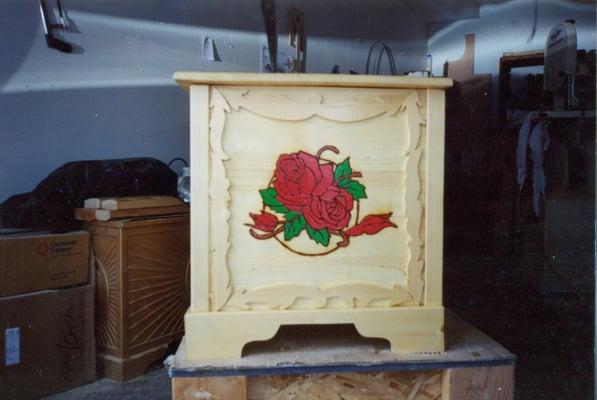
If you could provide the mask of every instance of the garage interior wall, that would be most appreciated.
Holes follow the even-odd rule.
[[[103,1],[63,0],[62,5],[80,32],[61,32],[61,37],[78,47],[78,54],[65,54],[46,47],[38,3],[34,0],[9,0],[0,2],[0,115],[0,142],[4,151],[0,156],[0,203],[13,194],[29,191],[54,169],[68,161],[148,156],[167,162],[175,157],[188,158],[188,99],[171,78],[176,70],[260,72],[261,68],[261,47],[267,44],[260,2],[227,0],[133,1]],[[365,6],[360,2],[352,0],[344,2],[299,1],[294,4],[304,10],[308,52],[307,72],[329,73],[336,63],[344,74],[351,69],[363,73],[369,48],[375,40],[382,40],[394,49],[399,72],[423,68],[427,48],[425,24],[426,13],[407,2],[372,1]],[[286,19],[291,0],[276,1],[280,63],[284,61],[283,54],[291,55],[287,34]],[[202,57],[202,41],[207,36],[214,40],[221,62],[208,61]],[[354,10],[359,10],[360,19],[354,19]],[[47,2],[56,9],[54,0]]]
[[[538,1],[536,32],[532,35],[534,20],[534,1],[524,0],[517,0],[496,4],[486,4],[479,7],[478,17],[446,24],[430,24],[429,28],[428,52],[434,56],[433,75],[442,76],[444,62],[459,60],[465,49],[464,35],[471,33],[475,35],[474,74],[492,74],[492,101],[493,111],[497,111],[498,78],[500,57],[507,52],[521,52],[545,49],[547,35],[550,29],[562,21],[561,15],[568,19],[574,19],[577,36],[578,49],[594,49],[596,44],[595,29],[597,16],[594,2],[575,2],[559,0],[542,0]],[[512,71],[515,80],[517,75],[522,76],[529,71]]]

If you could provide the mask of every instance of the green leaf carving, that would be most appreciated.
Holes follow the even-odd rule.
[[[302,215],[301,214],[301,213],[294,211],[288,211],[285,215],[285,222],[292,222],[292,221]]]
[[[341,177],[349,176],[352,172],[351,166],[350,165],[349,158],[346,158],[344,161],[337,165],[335,170],[334,173],[334,181],[338,181]]]
[[[312,239],[316,242],[323,245],[327,247],[329,245],[330,235],[327,229],[324,228],[320,230],[316,230],[309,225],[306,225],[306,229],[309,236]]]
[[[284,224],[284,241],[288,241],[296,237],[304,230],[306,226],[306,222],[304,216],[300,215],[299,217],[292,220]]]
[[[354,200],[358,200],[366,197],[365,186],[357,181],[347,178],[353,173],[352,169],[350,165],[349,158],[347,158],[339,164],[338,164],[334,172],[334,178],[337,183],[338,187],[345,189],[349,193],[350,193]]]
[[[284,214],[288,213],[289,211],[285,206],[276,199],[277,193],[276,188],[269,188],[258,191],[263,199],[264,204],[274,211]]]
[[[338,183],[338,186],[346,190],[352,196],[355,201],[360,199],[367,198],[366,192],[365,190],[365,186],[357,181],[349,179],[344,179]]]

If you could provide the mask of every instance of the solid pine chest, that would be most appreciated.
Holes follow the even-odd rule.
[[[178,83],[190,92],[191,210],[191,305],[185,317],[186,358],[239,358],[246,342],[270,339],[281,325],[306,324],[353,324],[363,336],[387,338],[394,352],[443,351],[442,260],[444,160],[444,90],[452,84],[450,79],[342,75],[201,73],[181,72],[174,75]]]

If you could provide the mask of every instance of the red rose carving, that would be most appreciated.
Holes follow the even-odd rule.
[[[278,219],[275,215],[262,211],[261,214],[250,213],[250,217],[254,220],[254,225],[248,225],[262,231],[267,232],[273,232],[278,224],[279,223]]]
[[[311,155],[301,151],[300,153],[284,154],[277,159],[273,185],[277,192],[277,199],[289,209],[295,211],[300,211],[311,202],[312,195],[322,195],[333,182],[333,170],[332,166],[328,164],[320,165],[318,159]]]
[[[277,160],[273,185],[277,193],[277,199],[290,210],[303,213],[308,224],[313,228],[318,230],[324,228],[339,230],[347,226],[350,220],[350,212],[353,207],[353,197],[344,190],[337,187],[334,183],[333,165],[329,164],[320,164],[319,159],[312,155],[302,152],[281,155]]]
[[[353,209],[354,201],[351,195],[344,190],[340,189],[335,186],[329,186],[327,190],[320,196],[313,195],[311,204],[307,207],[303,207],[302,211],[307,222],[310,226],[317,230],[325,228],[336,231],[345,228],[351,220],[351,210]]]
[[[313,255],[322,256],[349,245],[351,238],[365,234],[373,235],[384,229],[398,226],[390,221],[391,213],[372,215],[367,215],[362,221],[358,222],[358,206],[362,200],[367,198],[366,187],[356,178],[363,178],[362,172],[352,170],[349,156],[339,163],[322,158],[322,153],[328,151],[340,154],[336,146],[328,145],[320,148],[315,155],[300,151],[293,153],[279,155],[273,176],[267,187],[259,191],[263,204],[260,214],[248,213],[253,220],[253,224],[244,223],[251,228],[249,232],[251,236],[259,240],[275,239],[287,249],[299,255],[309,256]],[[322,247],[328,247],[332,242],[332,235],[340,238],[333,248],[315,252],[294,249],[287,243],[302,234],[307,236]],[[356,201],[357,216],[352,227],[349,227]],[[277,216],[265,211],[275,212]]]
[[[382,230],[388,227],[392,227],[397,228],[397,225],[390,221],[391,213],[386,214],[372,215],[368,215],[358,224],[349,229],[345,232],[347,236],[358,236],[364,234],[372,235],[377,233]]]

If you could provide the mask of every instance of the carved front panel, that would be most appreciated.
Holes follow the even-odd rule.
[[[162,339],[182,336],[184,330],[183,317],[189,305],[189,295],[187,281],[189,262],[189,236],[188,225],[178,223],[159,230],[140,229],[127,231],[126,242],[127,284],[128,346],[132,350],[142,347],[147,347],[156,342],[162,342]]]
[[[181,337],[184,331],[183,316],[189,305],[189,226],[187,218],[173,217],[169,224],[160,219],[155,225],[149,220],[141,226],[131,227],[125,222],[122,227],[116,222],[111,226],[91,226],[96,275],[96,332],[97,342],[101,351],[120,357],[130,357],[159,345],[166,344]]]
[[[210,310],[300,309],[386,307],[421,304],[424,287],[425,142],[425,94],[416,90],[375,89],[228,87],[211,87],[210,94],[209,228],[210,232]]]
[[[121,305],[120,276],[121,271],[120,260],[120,250],[118,244],[118,237],[105,235],[94,232],[92,237],[96,276],[96,336],[97,344],[102,348],[110,351],[114,354],[118,354],[121,328]]]

